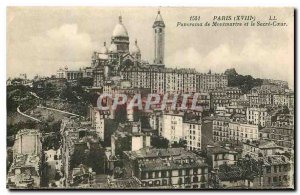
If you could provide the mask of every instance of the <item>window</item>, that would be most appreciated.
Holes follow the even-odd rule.
[[[153,181],[149,181],[148,184],[149,186],[153,186]]]
[[[269,166],[267,167],[266,168],[267,173],[271,173],[271,167]]]
[[[277,177],[273,177],[273,183],[277,183],[278,182],[278,178]]]
[[[158,178],[159,176],[159,171],[156,171],[155,174],[155,178]]]
[[[187,184],[191,183],[191,181],[190,177],[186,177],[185,180],[185,184]]]
[[[190,175],[190,169],[186,169],[185,172],[186,175]]]
[[[184,182],[182,182],[182,178],[179,178],[178,181],[178,185],[180,185]]]
[[[193,174],[197,174],[198,170],[199,169],[195,168],[193,170]]]
[[[193,177],[193,181],[194,183],[198,182],[198,177],[196,176]]]
[[[144,172],[142,172],[141,177],[141,179],[146,179],[146,173]]]
[[[204,175],[202,175],[200,179],[200,182],[205,182],[206,180]]]
[[[154,173],[150,172],[148,174],[149,179],[152,179],[153,178],[153,174]]]
[[[178,171],[179,176],[182,176],[182,170],[181,169],[179,170]]]
[[[147,186],[147,182],[142,182],[142,186],[145,187]]]
[[[274,169],[274,173],[277,173],[277,166],[275,164]]]
[[[167,183],[168,183],[166,179],[163,179],[162,182],[163,185],[167,185]]]
[[[156,180],[155,183],[156,186],[159,186],[160,184],[160,180]]]

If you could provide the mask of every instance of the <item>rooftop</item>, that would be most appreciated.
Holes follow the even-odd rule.
[[[243,144],[249,145],[260,148],[261,149],[265,149],[278,148],[282,148],[282,147],[277,145],[275,142],[266,140],[261,140],[257,141],[254,141],[246,142]]]
[[[263,160],[265,165],[278,165],[287,164],[289,163],[289,159],[286,156],[282,155],[270,155],[263,158]]]
[[[190,158],[186,160],[181,159],[177,159],[165,160],[158,158],[158,159],[147,161],[141,161],[139,162],[140,166],[140,169],[143,171],[152,170],[150,171],[157,170],[168,170],[179,169],[192,168],[207,167],[208,165],[200,160],[196,160],[192,158]]]
[[[37,129],[22,129],[18,131],[17,135],[25,135],[23,134],[28,135],[39,135],[40,133],[41,132]]]
[[[294,126],[292,125],[283,125],[281,126],[269,126],[264,128],[259,131],[261,132],[268,133],[272,133],[274,130],[281,129],[291,130],[294,131]]]
[[[216,154],[231,153],[237,153],[233,150],[227,149],[221,146],[215,146],[209,147],[208,145],[207,150],[207,152],[212,154]]]
[[[245,175],[244,173],[245,171],[241,169],[242,168],[235,165],[230,166],[228,165],[220,165],[219,169],[218,176],[221,181],[229,181],[236,180],[245,179]]]
[[[18,154],[14,159],[14,160],[10,168],[8,175],[10,176],[14,176],[15,174],[15,169],[20,169],[20,177],[24,178],[32,176],[39,176],[39,171],[40,157],[36,155],[31,155],[25,154],[27,155],[22,154]]]
[[[108,186],[106,186],[107,188],[120,189],[133,189],[140,188],[140,181],[139,181],[136,179],[132,177],[128,178],[116,179],[111,180],[108,182]]]
[[[147,147],[149,148],[143,148],[139,150],[135,151],[125,151],[124,153],[129,157],[133,159],[152,158],[156,158],[161,157],[159,158],[166,157],[172,157],[177,158],[175,157],[184,158],[190,157],[191,158],[198,157],[197,155],[191,152],[186,150],[183,148],[169,148],[165,149],[151,148]]]

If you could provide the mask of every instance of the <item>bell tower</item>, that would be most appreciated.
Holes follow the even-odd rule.
[[[160,11],[158,11],[156,18],[152,27],[154,31],[154,63],[157,64],[164,64],[164,56],[165,38],[165,24],[160,13]]]

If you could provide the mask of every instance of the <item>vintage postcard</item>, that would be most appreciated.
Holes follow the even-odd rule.
[[[157,7],[7,7],[7,170],[6,185],[8,189],[163,189],[225,190],[229,189],[248,190],[294,189],[295,176],[294,151],[295,142],[294,67],[294,22],[295,10],[291,8],[246,7],[241,8]]]

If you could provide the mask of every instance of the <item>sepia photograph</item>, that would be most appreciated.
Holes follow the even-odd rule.
[[[225,190],[295,190],[295,185],[295,77],[295,42],[295,9],[291,7],[99,7],[55,7],[7,6],[6,11],[6,189],[13,190],[91,189],[96,190]]]

